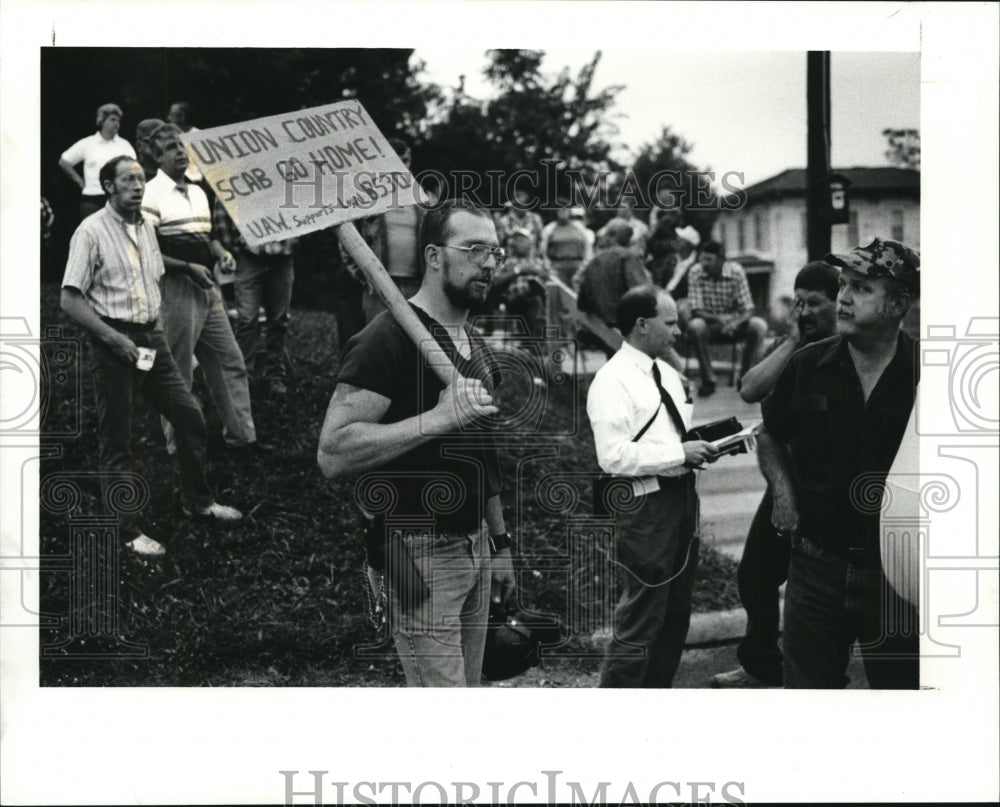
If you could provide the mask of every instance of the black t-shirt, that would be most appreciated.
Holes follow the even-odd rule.
[[[885,479],[892,465],[914,403],[919,367],[915,360],[915,341],[900,331],[895,356],[884,371],[866,402],[844,337],[838,335],[805,346],[792,355],[761,408],[767,432],[790,446],[793,478],[800,518],[800,533],[836,549],[859,548],[878,553],[880,507]]]
[[[500,492],[500,477],[495,435],[488,424],[476,425],[462,431],[430,440],[357,480],[356,501],[363,509],[393,526],[467,533],[482,524],[485,501]],[[395,423],[427,412],[437,404],[443,385],[410,338],[388,312],[382,312],[344,346],[338,381],[385,396],[392,401],[380,423]],[[461,357],[447,332],[423,311],[410,305],[463,377],[480,379],[492,395],[500,380],[499,366],[482,339],[466,325],[472,348],[470,360]]]

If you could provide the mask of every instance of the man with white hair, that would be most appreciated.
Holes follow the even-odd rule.
[[[169,348],[161,323],[162,308],[159,281],[165,270],[153,225],[141,212],[145,180],[140,163],[124,154],[107,161],[99,173],[107,199],[106,207],[84,220],[72,238],[61,294],[61,309],[91,338],[91,358],[97,404],[99,441],[98,462],[106,507],[109,503],[109,491],[116,474],[135,473],[130,441],[135,398],[140,395],[175,426],[176,456],[182,503],[185,511],[231,524],[243,518],[237,509],[216,502],[205,476],[206,434],[202,412],[183,380]],[[127,550],[141,557],[160,557],[167,551],[161,543],[143,532],[138,511],[119,515],[119,536]]]
[[[192,388],[195,356],[202,368],[209,391],[223,425],[223,435],[227,446],[244,454],[257,454],[270,448],[258,442],[252,413],[246,365],[226,313],[221,291],[211,269],[217,264],[232,270],[236,261],[219,241],[212,229],[211,213],[207,198],[199,186],[188,182],[185,175],[189,160],[176,125],[165,123],[149,135],[159,166],[159,172],[146,186],[141,209],[155,229],[165,269],[161,284],[163,299],[163,327],[175,361],[188,388]],[[174,442],[166,422],[164,427],[169,447]]]

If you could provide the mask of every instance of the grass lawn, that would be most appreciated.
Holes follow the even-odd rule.
[[[388,647],[374,647],[362,576],[363,550],[352,480],[324,480],[315,463],[317,437],[336,376],[338,351],[335,317],[325,312],[294,310],[289,340],[295,368],[286,400],[254,394],[254,414],[260,438],[277,448],[265,459],[240,460],[223,448],[218,421],[210,405],[206,413],[210,433],[208,474],[219,501],[239,507],[247,516],[236,529],[220,530],[185,518],[173,494],[174,480],[157,418],[141,403],[132,426],[137,472],[147,482],[151,496],[144,515],[145,530],[169,547],[164,561],[147,565],[125,556],[105,597],[118,615],[117,640],[104,636],[83,636],[67,617],[81,613],[70,560],[70,533],[101,510],[97,478],[97,424],[87,342],[58,310],[58,288],[51,284],[41,287],[41,326],[62,326],[61,339],[77,340],[81,359],[66,377],[49,371],[43,399],[43,456],[40,465],[40,547],[46,568],[41,577],[41,609],[53,626],[41,629],[41,684],[58,686],[402,686],[403,673]],[[590,633],[608,624],[614,593],[614,567],[586,541],[570,537],[587,533],[591,474],[597,469],[585,408],[587,380],[566,375],[543,392],[514,378],[499,400],[512,428],[511,447],[503,454],[505,515],[524,546],[519,579],[521,606],[567,616],[572,601],[574,631],[562,660],[548,661],[570,685],[598,665]],[[693,606],[699,611],[738,607],[734,561],[702,546]],[[60,341],[53,336],[43,342],[43,354],[53,368],[62,361]],[[73,483],[77,492],[67,499],[63,480]]]

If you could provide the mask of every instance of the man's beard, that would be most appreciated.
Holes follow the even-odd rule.
[[[482,304],[487,298],[489,286],[484,285],[480,294],[476,290],[480,286],[473,286],[471,280],[462,287],[454,283],[446,273],[443,286],[443,292],[451,304],[457,308],[464,309],[472,309]]]

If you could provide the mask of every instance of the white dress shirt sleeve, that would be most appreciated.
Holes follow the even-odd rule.
[[[670,417],[661,403],[654,426],[658,435],[669,434],[671,439],[647,440],[653,427],[636,443],[633,439],[652,414],[652,409],[636,417],[633,397],[621,379],[599,374],[592,384],[588,395],[587,410],[593,432],[598,463],[607,474],[638,477],[664,474],[683,465],[685,458],[680,436],[670,422]]]

